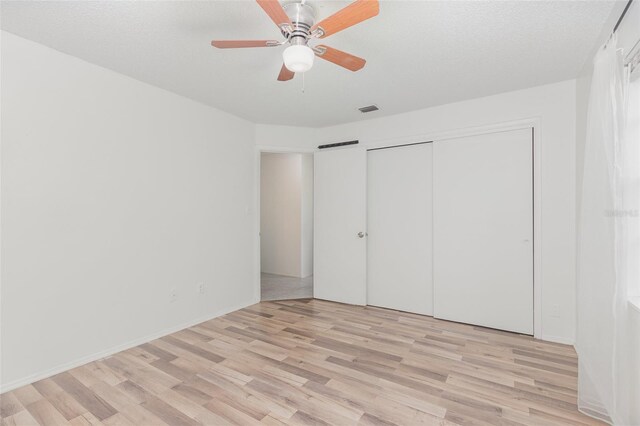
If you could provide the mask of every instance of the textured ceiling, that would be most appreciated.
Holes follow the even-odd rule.
[[[1,28],[69,54],[259,123],[279,124],[317,127],[391,114],[553,82],[577,77],[614,5],[611,1],[382,1],[377,17],[325,39],[323,43],[368,59],[364,70],[352,73],[320,59],[304,77],[300,76],[286,83],[276,81],[284,47],[255,49],[217,50],[210,46],[210,39],[282,39],[277,28],[254,1],[2,1]],[[322,19],[350,2],[309,0]],[[380,111],[363,116],[355,108],[373,103],[379,104]]]

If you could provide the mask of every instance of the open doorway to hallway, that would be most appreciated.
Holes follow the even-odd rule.
[[[308,298],[313,297],[313,155],[296,153],[274,153],[262,152],[260,160],[260,242],[261,264],[261,300],[278,300]]]

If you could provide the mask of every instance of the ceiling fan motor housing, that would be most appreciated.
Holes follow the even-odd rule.
[[[284,31],[281,31],[285,37],[289,37],[290,44],[295,45],[306,45],[310,34],[311,28],[315,22],[315,10],[309,5],[305,3],[296,3],[285,4],[283,7],[287,15],[290,19],[293,25],[291,36]]]

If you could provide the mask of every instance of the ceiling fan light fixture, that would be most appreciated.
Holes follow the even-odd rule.
[[[297,73],[302,73],[308,71],[313,66],[315,55],[312,49],[305,45],[292,45],[283,50],[283,58],[286,68],[292,72]]]

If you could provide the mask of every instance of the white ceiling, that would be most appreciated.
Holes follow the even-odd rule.
[[[611,1],[382,1],[379,16],[325,39],[323,43],[367,59],[366,67],[355,74],[320,59],[305,76],[305,92],[301,74],[288,83],[275,81],[282,63],[281,52],[285,47],[253,49],[219,50],[209,46],[212,39],[281,39],[278,29],[253,0],[222,1],[2,1],[2,29],[121,73],[243,117],[254,122],[318,127],[386,115],[548,83],[577,77],[614,5]],[[309,0],[322,19],[349,3],[344,1]],[[355,109],[373,103],[379,104],[380,111],[364,115]]]

